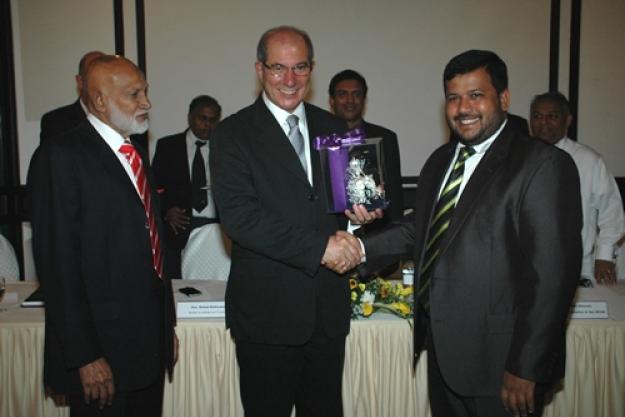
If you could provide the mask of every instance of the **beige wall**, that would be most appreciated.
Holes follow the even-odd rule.
[[[281,24],[291,24],[307,30],[314,41],[317,63],[313,76],[313,90],[308,100],[327,109],[327,85],[333,73],[348,67],[360,71],[366,78],[370,88],[367,119],[395,130],[399,135],[403,175],[417,175],[426,158],[448,135],[442,115],[443,104],[441,78],[443,67],[451,56],[470,48],[493,49],[508,63],[512,101],[511,111],[527,118],[531,97],[548,89],[549,27],[550,0],[482,0],[478,1],[442,0],[434,2],[419,0],[345,0],[338,2],[331,0],[232,0],[225,2],[198,0],[152,0],[145,2],[147,71],[153,108],[151,116],[151,140],[185,129],[187,105],[192,97],[206,92],[221,101],[225,116],[254,101],[258,89],[253,69],[257,39],[266,28]],[[86,50],[99,49],[109,52],[114,50],[113,2],[109,0],[11,0],[14,36],[18,126],[21,178],[24,183],[30,158],[39,141],[39,119],[45,111],[71,102],[76,98],[73,78],[79,58]],[[625,3],[621,0],[599,0],[583,3],[580,80],[579,139],[603,154],[612,173],[625,177],[625,145],[621,126],[625,118],[625,84],[621,82],[625,60]],[[570,0],[562,0],[560,84],[562,92],[568,93],[568,64]],[[125,46],[128,58],[136,60],[134,1],[124,0]],[[33,272],[27,264],[27,277]]]

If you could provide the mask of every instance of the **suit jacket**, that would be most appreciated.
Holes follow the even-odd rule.
[[[86,115],[78,99],[74,103],[55,109],[43,115],[41,120],[40,143],[43,143],[46,139],[57,136],[77,126],[86,119]]]
[[[321,188],[320,160],[318,152],[311,149],[314,186],[310,185],[296,153],[284,132],[260,97],[254,104],[229,117],[218,125],[210,142],[210,164],[213,192],[224,231],[233,240],[231,268],[226,293],[226,324],[235,339],[271,344],[302,344],[310,338],[317,324],[331,337],[346,334],[349,329],[350,304],[348,281],[320,265],[329,237],[346,224],[345,216],[327,213],[324,193]],[[311,142],[315,136],[347,131],[345,123],[329,113],[306,103],[305,108]]]
[[[103,356],[112,368],[116,389],[122,391],[138,389],[156,381],[167,367],[171,372],[174,313],[171,284],[167,277],[160,280],[153,269],[149,232],[144,207],[131,181],[116,156],[86,119],[76,128],[41,145],[32,159],[29,175],[29,189],[32,200],[33,253],[38,276],[45,295],[46,315],[44,381],[58,392],[80,394],[82,390],[78,373],[78,368]],[[151,187],[154,210],[159,208],[146,153],[139,148]],[[163,229],[158,221],[159,233]]]
[[[381,126],[365,122],[362,127],[367,138],[371,138],[382,137],[381,145],[383,156],[383,161],[385,169],[384,174],[385,195],[386,199],[390,201],[390,205],[386,210],[383,218],[363,227],[366,234],[376,230],[380,230],[392,222],[400,220],[403,216],[403,211],[404,205],[402,193],[400,159],[398,142],[396,133]]]
[[[581,260],[581,231],[582,222],[578,175],[573,162],[564,152],[516,132],[507,126],[486,152],[467,184],[458,202],[448,230],[443,237],[440,254],[430,285],[430,322],[433,343],[443,377],[451,389],[464,396],[497,396],[500,390],[504,369],[518,376],[541,383],[551,384],[563,376],[564,367],[566,319],[579,276]],[[424,165],[418,186],[414,222],[396,225],[378,235],[363,238],[368,262],[374,268],[378,254],[399,254],[414,246],[415,260],[422,260],[430,220],[444,176],[454,154],[456,143],[449,143],[436,150]],[[422,329],[415,331],[415,347],[418,351],[423,345],[424,334]],[[415,323],[422,324],[424,319],[417,308]],[[417,267],[414,278],[417,286],[420,278]]]
[[[173,205],[184,209],[191,217],[192,211],[192,188],[186,143],[186,131],[181,133],[162,138],[157,143],[153,163],[153,170],[161,197],[164,215]],[[166,241],[172,245],[175,249],[182,250],[185,246],[190,234],[191,228],[189,227],[177,234],[173,232],[172,228],[166,225],[165,230]]]

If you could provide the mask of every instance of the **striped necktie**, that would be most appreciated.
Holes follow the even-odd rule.
[[[307,171],[307,165],[305,153],[304,143],[304,139],[302,134],[299,128],[299,120],[298,116],[292,114],[287,117],[287,122],[289,126],[289,130],[288,137],[291,143],[299,158],[303,168],[306,173]]]
[[[430,224],[425,252],[420,270],[419,287],[417,294],[420,303],[425,310],[429,310],[429,287],[432,276],[439,254],[442,237],[449,227],[453,213],[455,207],[458,199],[458,192],[463,179],[465,161],[476,152],[472,147],[466,147],[461,148],[457,159],[454,164],[448,179],[440,195],[434,211]]]
[[[132,169],[144,208],[148,223],[153,262],[153,266],[159,278],[163,279],[163,261],[159,237],[156,222],[156,218],[152,209],[150,186],[147,180],[141,157],[130,142],[125,142],[119,149],[129,162]]]

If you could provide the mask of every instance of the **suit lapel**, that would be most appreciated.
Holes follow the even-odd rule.
[[[255,113],[256,117],[255,121],[256,125],[254,128],[260,132],[258,138],[267,149],[267,151],[275,155],[275,160],[281,161],[281,165],[299,179],[310,187],[306,173],[302,167],[298,156],[285,133],[273,115],[266,106],[260,96],[254,104],[256,109]],[[310,126],[308,119],[307,122]]]
[[[84,145],[88,147],[91,154],[96,155],[97,160],[101,163],[104,169],[111,178],[135,201],[143,207],[143,204],[133,184],[118,158],[104,140],[90,123],[86,121],[89,130]],[[145,158],[142,158],[145,162]]]
[[[445,235],[441,248],[442,255],[476,207],[481,199],[481,195],[487,190],[494,177],[494,174],[497,170],[504,162],[508,154],[511,141],[511,136],[508,129],[504,129],[491,145],[471,176],[462,193],[453,214],[452,220],[449,229]]]

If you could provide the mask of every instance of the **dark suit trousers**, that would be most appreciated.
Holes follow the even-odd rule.
[[[343,416],[341,392],[345,345],[345,337],[329,338],[321,331],[317,330],[309,341],[303,345],[269,345],[240,341],[236,341],[236,351],[240,372],[240,387],[241,397],[246,417],[289,417],[294,405],[297,417],[339,417]]]
[[[69,398],[70,412],[70,417],[161,417],[162,413],[162,407],[164,383],[164,375],[159,380],[145,388],[139,390],[126,392],[116,392],[113,402],[111,406],[105,406],[100,410],[97,401],[90,401],[90,404],[85,404],[83,395],[78,396],[72,395]]]
[[[436,354],[428,327],[428,334],[426,338],[426,347],[428,354],[428,385],[430,406],[433,417],[511,417],[513,414],[504,409],[503,404],[499,395],[491,397],[467,397],[461,396],[452,390],[445,382],[441,374]],[[544,393],[535,392],[535,410],[531,417],[540,417],[543,411]],[[462,345],[457,348],[461,349]]]

